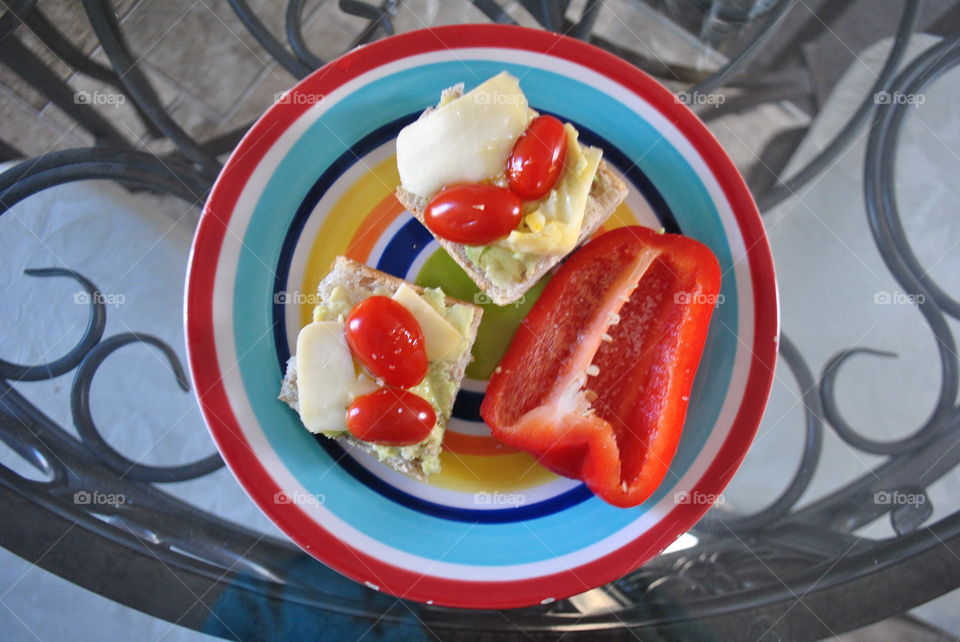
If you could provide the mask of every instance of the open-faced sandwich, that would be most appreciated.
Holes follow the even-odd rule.
[[[489,298],[500,306],[518,300],[538,279],[594,234],[626,196],[627,188],[602,160],[602,149],[581,145],[576,127],[548,115],[541,115],[530,108],[517,79],[504,71],[464,94],[462,83],[443,91],[438,105],[427,109],[418,120],[401,130],[397,140],[397,161],[401,184],[395,192],[400,202],[421,221]]]
[[[421,480],[439,471],[443,433],[470,356],[483,310],[477,306],[445,296],[439,288],[422,288],[344,257],[338,257],[318,287],[318,303],[313,312],[313,322],[303,328],[297,338],[296,354],[289,359],[279,398],[297,411],[304,426],[313,433],[344,440],[376,456],[382,462],[400,472]]]

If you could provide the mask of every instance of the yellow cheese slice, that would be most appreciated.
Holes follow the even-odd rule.
[[[578,131],[568,122],[565,126],[567,137],[567,150],[564,170],[553,189],[534,211],[525,216],[526,229],[513,230],[506,238],[496,241],[494,245],[518,252],[541,255],[550,254],[564,254],[572,250],[579,238],[590,190],[602,157],[602,150],[594,147],[582,148],[578,141]]]
[[[411,312],[418,322],[424,335],[427,357],[430,362],[445,359],[458,360],[465,347],[465,338],[428,303],[406,284],[402,284],[393,295],[393,299],[402,305]]]

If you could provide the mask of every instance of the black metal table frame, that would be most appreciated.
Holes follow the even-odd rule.
[[[835,387],[839,368],[854,355],[887,353],[855,347],[836,355],[817,379],[787,335],[781,337],[780,354],[793,374],[804,401],[805,438],[801,461],[787,489],[768,507],[750,516],[712,512],[695,528],[700,542],[693,548],[662,556],[603,590],[614,609],[585,614],[569,601],[514,611],[466,612],[400,601],[355,585],[315,562],[290,543],[254,532],[199,510],[158,489],[154,484],[198,478],[223,466],[218,455],[174,467],[145,466],[128,460],[101,437],[89,411],[88,390],[98,367],[109,354],[135,341],[162,351],[184,391],[190,384],[173,350],[155,337],[131,332],[104,338],[107,311],[94,283],[66,267],[27,269],[28,277],[74,279],[89,295],[89,322],[83,337],[69,353],[45,365],[19,365],[0,360],[0,438],[50,480],[34,482],[0,465],[0,544],[23,558],[92,591],[160,618],[225,637],[261,636],[299,621],[303,632],[363,632],[389,624],[402,633],[547,635],[583,632],[621,637],[627,633],[729,637],[815,639],[858,627],[920,605],[960,585],[960,511],[929,525],[930,501],[890,507],[869,500],[878,492],[925,493],[925,488],[960,463],[957,348],[946,318],[960,319],[960,304],[933,282],[910,247],[896,205],[893,179],[898,138],[909,104],[874,104],[877,91],[917,93],[960,61],[960,37],[946,38],[896,73],[916,21],[919,1],[905,0],[894,46],[870,93],[835,139],[791,179],[776,182],[757,198],[764,213],[818,175],[868,123],[870,128],[864,173],[867,213],[876,246],[905,293],[914,294],[937,343],[942,375],[939,399],[929,418],[906,439],[880,443],[856,431],[840,414]],[[71,116],[96,139],[95,147],[55,152],[21,162],[0,175],[0,214],[42,190],[73,181],[100,178],[171,195],[200,207],[221,165],[218,158],[234,146],[247,127],[204,141],[193,140],[165,111],[126,43],[108,0],[83,0],[85,12],[113,68],[96,64],[58,32],[32,0],[15,0],[0,17],[0,60]],[[544,26],[607,48],[654,74],[690,83],[690,95],[739,85],[760,45],[772,36],[794,1],[777,0],[757,22],[750,44],[711,75],[654,61],[591,34],[603,0],[589,0],[577,22],[565,18],[568,1],[520,3]],[[67,64],[126,93],[150,135],[167,137],[178,150],[164,158],[139,151],[90,105],[76,104],[73,91],[16,38],[19,29],[29,29]],[[794,508],[817,468],[825,425],[855,449],[887,457],[875,470],[799,510]],[[271,34],[243,0],[229,0],[238,17],[265,50],[297,79],[325,63],[308,49],[301,30],[302,0],[289,0],[286,9],[286,45]],[[64,430],[18,392],[13,384],[47,379],[74,372],[70,404],[79,439]],[[368,20],[353,46],[393,33],[394,0],[375,5],[357,0],[339,0],[340,10]],[[705,119],[785,98],[791,94],[775,87],[746,92]],[[889,512],[897,537],[869,542],[852,532]],[[123,494],[124,505],[80,505],[73,500],[79,490]],[[471,0],[493,22],[512,23],[512,17],[494,0]],[[20,152],[0,140],[0,159],[16,159]]]

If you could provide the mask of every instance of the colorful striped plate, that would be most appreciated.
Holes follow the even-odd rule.
[[[227,464],[257,505],[302,548],[334,569],[377,590],[413,600],[458,607],[501,608],[539,604],[577,594],[619,578],[668,546],[695,523],[728,482],[752,441],[771,385],[778,329],[777,294],[771,258],[757,210],[735,167],[699,120],[667,90],[624,61],[580,41],[545,32],[495,25],[462,25],[406,33],[362,47],[320,69],[277,100],[235,149],[209,197],[193,246],[186,299],[186,327],[191,370],[207,424]],[[520,305],[499,308],[486,304],[485,320],[445,444],[442,472],[426,484],[403,477],[365,455],[307,434],[295,414],[276,399],[283,368],[301,326],[309,319],[315,287],[334,257],[342,253],[414,282],[443,286],[452,295],[487,303],[420,224],[395,201],[394,137],[447,87],[463,81],[468,89],[503,69],[517,76],[533,107],[575,123],[585,141],[603,148],[605,157],[630,186],[630,195],[607,224],[608,228],[636,222],[695,237],[712,247],[724,269],[723,300],[716,311],[679,450],[662,488],[642,506],[625,510],[605,505],[577,481],[554,476],[526,455],[497,445],[477,414],[485,381],[504,348],[504,338],[536,298],[537,288]]]

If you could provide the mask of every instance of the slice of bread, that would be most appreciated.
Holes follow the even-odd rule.
[[[487,296],[498,305],[507,305],[519,299],[547,272],[562,261],[566,255],[544,255],[530,264],[517,283],[502,287],[492,282],[481,267],[468,256],[464,245],[434,236],[438,242]],[[625,184],[610,170],[605,161],[601,160],[589,194],[580,234],[575,248],[588,241],[626,197],[628,190]],[[412,193],[398,185],[395,194],[400,203],[424,224],[424,211],[430,199]],[[462,95],[464,85],[460,84],[444,90],[444,99],[452,99]],[[429,114],[434,108],[429,106],[420,117]]]
[[[321,302],[328,301],[335,287],[340,287],[349,296],[352,306],[372,295],[392,296],[402,284],[406,284],[419,294],[423,294],[423,288],[340,255],[334,261],[329,272],[318,286],[318,297]],[[445,360],[431,363],[431,367],[443,368],[443,377],[452,382],[458,390],[466,367],[472,359],[471,351],[482,316],[482,310],[479,306],[446,296],[444,301],[447,306],[458,305],[468,306],[474,314],[466,336],[467,348],[458,360]],[[380,460],[385,464],[401,473],[422,481],[428,476],[423,467],[424,459],[428,456],[439,456],[442,438],[416,458],[406,458],[399,454]],[[292,356],[288,362],[278,398],[299,413],[296,362],[296,356]],[[378,457],[373,444],[359,440],[345,432],[337,439]],[[444,429],[453,409],[452,399],[443,409],[437,418],[439,428]]]

